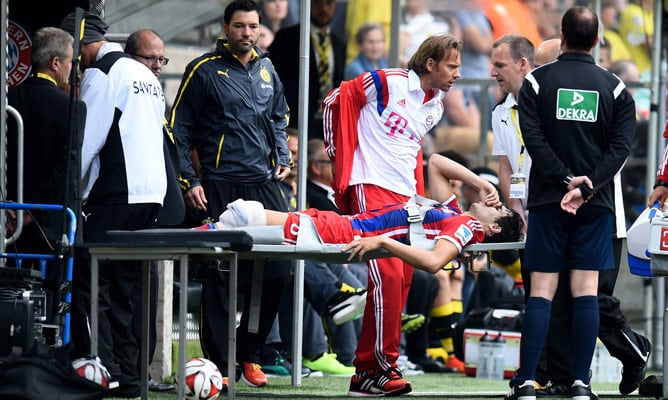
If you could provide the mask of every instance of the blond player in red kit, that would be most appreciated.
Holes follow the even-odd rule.
[[[335,163],[335,175],[333,187],[337,204],[344,213],[354,214],[382,207],[388,204],[405,202],[413,195],[423,193],[424,189],[421,143],[424,136],[440,121],[444,110],[441,98],[459,77],[461,41],[449,35],[435,35],[425,40],[408,63],[408,69],[387,69],[367,72],[331,91],[323,102],[325,139],[328,154]],[[367,300],[361,335],[356,351],[354,363],[357,371],[351,380],[349,396],[358,397],[405,394],[412,390],[410,382],[406,381],[397,367],[401,330],[401,315],[410,285],[413,269],[398,258],[386,258],[368,261],[369,274]]]

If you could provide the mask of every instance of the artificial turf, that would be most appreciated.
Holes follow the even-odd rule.
[[[442,374],[430,373],[421,375],[405,377],[412,383],[413,391],[409,394],[401,397],[415,397],[435,399],[502,399],[508,390],[508,381],[488,380],[471,377],[461,374]],[[302,379],[301,386],[297,387],[292,385],[290,377],[269,377],[269,385],[263,388],[252,388],[237,381],[235,398],[240,399],[273,398],[296,399],[341,399],[348,398],[347,393],[350,380],[348,377],[307,377]],[[642,397],[636,393],[626,396],[619,395],[617,389],[617,383],[601,383],[593,382],[593,389],[603,398],[644,400],[655,399],[652,397]],[[153,400],[172,400],[177,399],[176,393],[150,393],[149,398]],[[549,397],[554,400],[559,397]],[[223,394],[220,399],[226,398]]]

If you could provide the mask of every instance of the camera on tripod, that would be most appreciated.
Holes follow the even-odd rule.
[[[54,346],[62,345],[59,324],[51,323],[55,317],[50,315],[49,309],[53,309],[50,305],[55,296],[44,290],[41,280],[34,277],[29,269],[4,268],[3,266],[0,270],[0,355],[7,355],[19,349],[23,352],[30,351],[38,343]]]

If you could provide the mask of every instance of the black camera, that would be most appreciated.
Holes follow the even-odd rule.
[[[19,350],[25,352],[32,350],[37,343],[41,343],[54,346],[61,345],[60,328],[57,324],[49,324],[48,308],[49,299],[53,297],[43,290],[41,281],[32,276],[31,271],[13,268],[0,268],[0,355],[7,355],[14,351]]]

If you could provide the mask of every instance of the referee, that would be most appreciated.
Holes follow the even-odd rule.
[[[560,270],[570,270],[573,302],[572,328],[574,365],[571,395],[580,398],[595,398],[590,385],[589,369],[595,348],[599,325],[597,293],[599,270],[613,269],[612,230],[614,215],[613,178],[629,155],[635,134],[635,103],[621,80],[596,64],[591,54],[599,39],[597,14],[585,7],[572,7],[563,15],[561,31],[562,52],[557,61],[529,72],[520,90],[519,102],[520,126],[528,152],[533,161],[530,175],[527,207],[530,211],[525,251],[524,266],[531,274],[531,291],[526,307],[522,335],[519,378],[506,399],[535,399],[533,381],[539,356],[549,329],[550,312]]]

